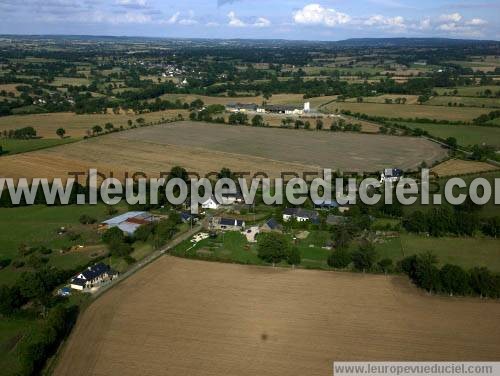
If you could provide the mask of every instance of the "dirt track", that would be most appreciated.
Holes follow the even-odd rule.
[[[470,299],[460,299],[427,296],[409,285],[405,278],[300,270],[288,270],[191,261],[165,256],[113,289],[91,305],[80,319],[60,359],[55,375],[294,375],[330,375],[333,360],[498,360],[500,352],[500,303]]]

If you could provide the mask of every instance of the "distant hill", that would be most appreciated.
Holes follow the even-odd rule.
[[[399,47],[410,46],[408,47],[423,46],[430,47],[466,45],[489,44],[495,43],[496,44],[500,44],[498,41],[486,40],[453,39],[450,38],[353,38],[335,42],[335,44],[345,46],[354,46],[359,47],[363,46],[378,47],[391,47],[389,46]]]
[[[359,48],[362,47],[422,47],[471,46],[493,46],[500,48],[500,42],[491,40],[454,39],[448,38],[353,38],[337,41],[288,40],[280,39],[226,39],[192,38],[173,38],[151,37],[123,36],[62,35],[0,35],[0,39],[41,40],[63,40],[97,42],[114,43],[118,42],[127,43],[168,43],[176,45],[188,45],[192,43],[199,46],[202,45],[209,46],[213,45],[226,46],[259,46],[263,47],[306,46],[349,47]]]

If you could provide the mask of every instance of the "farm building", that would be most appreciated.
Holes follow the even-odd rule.
[[[299,106],[287,105],[266,105],[264,108],[266,113],[271,113],[291,115],[302,115],[302,114],[310,112],[310,102],[306,102],[301,109]]]
[[[245,228],[245,222],[241,220],[229,218],[213,217],[210,222],[210,227],[212,230],[231,231],[243,231]]]
[[[244,197],[242,193],[238,191],[239,192],[231,193],[225,193],[223,196],[227,202],[228,204],[232,204],[236,203],[241,204],[245,202],[245,201]]]
[[[258,107],[258,105],[253,103],[249,104],[239,103],[228,103],[226,106],[226,111],[231,112],[253,112],[257,111]]]
[[[403,171],[402,170],[397,168],[392,168],[394,169],[386,169],[382,172],[380,180],[381,183],[389,182],[393,183],[397,182],[401,179],[403,175]]]
[[[114,279],[119,274],[114,271],[107,265],[102,263],[98,263],[88,268],[76,276],[71,279],[70,284],[70,288],[77,290],[82,290],[93,287],[95,285],[105,281]]]
[[[286,208],[283,212],[283,220],[287,222],[293,219],[299,222],[311,221],[313,223],[319,223],[319,218],[318,213],[314,211],[301,208]]]
[[[231,205],[236,203],[241,204],[245,202],[244,195],[240,192],[236,192],[234,193],[224,193],[219,202],[218,198],[213,195],[208,199],[204,202],[201,205],[203,209],[218,209],[222,205]]]
[[[340,206],[336,200],[313,200],[313,203],[315,207],[315,209],[319,209],[326,210],[337,208]]]
[[[197,222],[199,219],[197,216],[187,211],[185,211],[180,214],[180,217],[183,223]]]
[[[272,218],[267,221],[260,227],[260,231],[263,232],[281,232],[283,228],[284,227],[273,218]]]
[[[339,204],[336,200],[323,200],[325,201],[317,200],[313,200],[313,203],[315,207],[315,209],[321,210],[325,210],[338,209],[339,212],[342,213],[349,211],[349,207],[347,205],[343,205]]]
[[[128,235],[133,235],[138,228],[144,225],[153,223],[155,220],[154,216],[149,213],[141,211],[132,211],[110,219],[101,223],[100,229],[109,229],[114,227],[118,227],[121,230]]]
[[[215,210],[219,208],[220,206],[220,204],[219,204],[214,196],[211,196],[211,197],[202,203],[201,205],[203,209],[211,209]]]

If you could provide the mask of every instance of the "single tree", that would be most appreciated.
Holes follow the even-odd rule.
[[[64,138],[64,137],[66,133],[65,129],[61,128],[58,128],[56,131],[56,133],[61,139]]]

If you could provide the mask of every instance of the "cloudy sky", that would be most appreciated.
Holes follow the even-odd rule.
[[[357,1],[323,0],[130,0],[0,0],[0,34],[73,34],[175,37],[246,38],[275,38],[321,40],[337,40],[355,37],[393,37],[404,36],[500,39],[500,0],[491,1],[439,0],[361,0]]]

